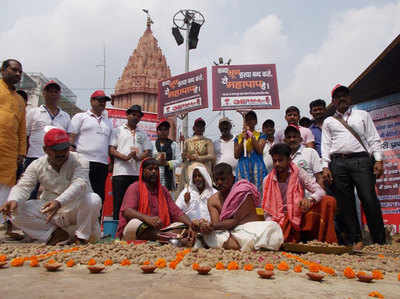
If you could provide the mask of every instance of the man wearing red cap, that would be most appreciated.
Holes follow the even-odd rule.
[[[88,175],[89,168],[88,161],[77,154],[69,151],[70,144],[68,135],[64,130],[57,128],[52,128],[44,135],[44,151],[46,155],[39,158],[31,163],[17,185],[13,187],[6,203],[0,208],[0,212],[10,217],[13,224],[20,229],[29,237],[40,242],[45,242],[49,244],[54,244],[63,241],[67,243],[86,243],[90,240],[97,240],[100,235],[100,229],[98,221],[101,207],[101,198],[91,190]],[[39,182],[44,190],[39,200],[29,200],[29,195],[35,187]]]
[[[380,204],[375,191],[375,179],[383,174],[383,166],[382,143],[371,117],[368,112],[351,108],[351,98],[349,89],[341,85],[336,85],[332,92],[333,103],[336,107],[336,114],[325,119],[322,128],[322,143],[321,147],[324,179],[332,184],[332,190],[336,198],[338,209],[336,220],[338,228],[343,232],[344,244],[354,244],[356,249],[362,248],[360,224],[357,216],[354,186],[361,201],[373,243],[385,244],[385,233]],[[376,162],[371,161],[372,155]]]
[[[160,180],[162,185],[166,187],[170,191],[176,190],[176,187],[174,171],[177,166],[181,164],[181,155],[179,146],[176,142],[168,138],[170,130],[170,123],[165,119],[161,119],[157,125],[157,135],[158,137],[153,144],[153,157],[159,161],[160,165],[159,169],[160,171]]]
[[[26,133],[28,141],[28,150],[24,166],[24,170],[35,160],[45,154],[43,150],[43,138],[45,134],[44,130],[45,126],[54,126],[63,129],[68,133],[70,133],[72,128],[69,114],[65,112],[57,106],[61,96],[61,87],[57,82],[50,80],[52,81],[47,82],[43,88],[44,104],[38,107],[33,108],[29,110],[26,115]],[[35,200],[37,197],[38,186],[33,191],[30,198]]]
[[[89,161],[89,178],[93,191],[101,197],[102,201],[104,201],[105,193],[105,184],[108,173],[109,146],[112,132],[112,124],[105,112],[106,102],[112,100],[107,96],[106,96],[103,90],[97,90],[92,94],[90,99],[91,109],[85,112],[76,114],[72,119],[71,143],[75,146],[77,152]]]
[[[184,164],[182,177],[181,182],[181,189],[185,188],[183,184],[189,184],[190,181],[188,168],[192,163],[197,162],[204,164],[211,177],[213,164],[215,160],[215,154],[213,142],[209,139],[203,136],[205,130],[206,122],[201,118],[197,118],[194,123],[193,130],[194,136],[184,141],[184,147],[182,157]]]

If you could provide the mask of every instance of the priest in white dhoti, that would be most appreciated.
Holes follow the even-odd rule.
[[[31,163],[18,183],[12,189],[6,203],[0,209],[12,222],[16,227],[20,229],[29,237],[34,240],[50,244],[60,243],[65,244],[79,243],[84,244],[90,240],[95,241],[100,238],[100,228],[98,220],[100,215],[101,203],[100,197],[91,190],[89,179],[89,164],[87,160],[75,153],[69,151],[69,137],[63,129],[52,128],[44,135],[44,150],[46,155]],[[39,200],[27,200],[38,182],[44,188]]]
[[[212,186],[212,180],[206,168],[203,164],[199,163],[194,163],[188,168],[189,176],[189,183],[182,191],[178,197],[176,201],[177,206],[193,221],[203,219],[209,221],[210,219],[207,202],[210,197],[218,191]]]
[[[242,250],[242,251],[263,249],[278,250],[283,242],[283,234],[279,225],[273,221],[266,221],[256,213],[256,208],[260,202],[260,195],[255,185],[252,184],[246,180],[240,180],[234,184],[234,179],[231,166],[225,163],[219,163],[214,168],[214,182],[218,192],[213,195],[208,201],[208,207],[211,221],[208,224],[202,223],[200,229],[203,233],[204,240],[209,247],[214,248],[220,248]]]

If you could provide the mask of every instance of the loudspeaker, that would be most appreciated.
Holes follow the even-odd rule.
[[[179,45],[181,45],[184,41],[184,39],[180,32],[179,28],[175,27],[172,28],[172,33],[179,47]]]

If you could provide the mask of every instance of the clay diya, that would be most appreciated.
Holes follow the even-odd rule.
[[[309,277],[310,280],[317,281],[322,281],[322,279],[323,279],[325,275],[323,274],[311,272],[309,272],[305,274]]]
[[[144,274],[149,274],[154,272],[157,267],[153,265],[143,265],[140,267]]]
[[[6,268],[8,264],[8,262],[4,261],[5,262],[0,262],[0,268]]]
[[[266,279],[270,279],[274,276],[274,272],[269,270],[258,270],[257,273],[261,278]]]
[[[102,272],[105,268],[105,266],[103,265],[95,265],[91,266],[86,267],[89,269],[90,273],[94,274]]]
[[[211,267],[203,266],[204,267],[199,267],[195,270],[199,273],[198,274],[202,275],[206,275],[211,271]]]
[[[357,274],[358,279],[359,281],[368,283],[372,281],[373,280],[373,276],[372,275],[362,274]]]
[[[58,270],[62,265],[61,263],[45,263],[44,266],[47,270],[47,271],[52,272],[54,272]]]

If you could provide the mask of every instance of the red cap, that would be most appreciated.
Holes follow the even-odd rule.
[[[338,85],[334,85],[336,86],[332,89],[331,94],[332,99],[334,98],[334,94],[340,90],[345,90],[343,91],[349,92],[349,91],[348,87],[344,86],[340,84],[336,84]]]
[[[49,147],[54,150],[63,150],[69,147],[70,146],[69,139],[69,138],[66,132],[62,129],[56,128],[52,128],[54,129],[51,129],[45,134],[44,139],[44,146]]]
[[[156,128],[158,129],[160,125],[165,123],[166,125],[167,123],[169,129],[171,126],[167,119],[165,118],[163,118],[159,120],[157,124],[157,127]]]
[[[95,90],[97,91],[93,92],[90,98],[91,99],[100,99],[105,98],[107,102],[108,101],[111,101],[111,98],[107,96],[106,95],[104,91],[102,90]]]
[[[194,123],[196,125],[198,123],[202,122],[205,127],[206,123],[204,119],[200,117],[196,119]]]
[[[57,87],[59,91],[60,89],[61,91],[61,86],[55,81],[53,80],[48,81],[45,85],[44,84],[43,90],[45,90],[50,86],[52,85]]]

